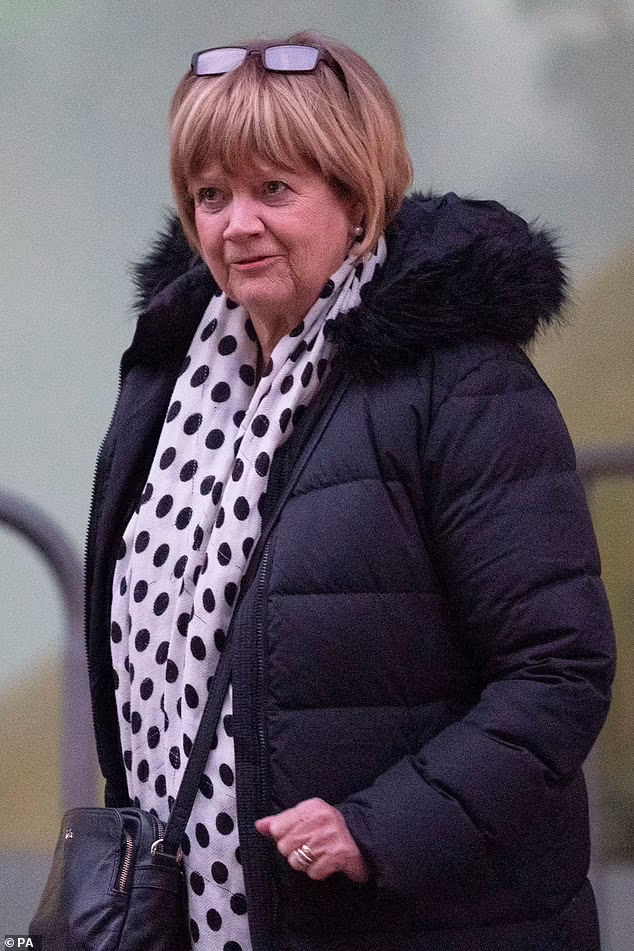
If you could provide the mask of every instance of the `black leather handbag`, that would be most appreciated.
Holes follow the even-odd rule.
[[[180,844],[206,764],[230,678],[231,651],[229,641],[223,650],[179,790],[166,825],[150,813],[136,807],[72,809],[64,815],[51,869],[40,904],[29,927],[29,935],[42,937],[42,951],[187,951],[191,949],[186,883]]]

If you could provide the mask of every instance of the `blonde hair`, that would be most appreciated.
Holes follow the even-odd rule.
[[[241,66],[223,75],[198,77],[188,71],[177,88],[170,107],[170,170],[177,209],[188,241],[197,249],[198,244],[190,182],[215,160],[227,169],[261,161],[291,170],[301,163],[316,171],[342,196],[352,197],[363,205],[365,235],[358,245],[359,256],[374,247],[382,231],[397,212],[412,181],[412,167],[399,110],[385,83],[361,56],[345,46],[314,32],[302,32],[276,43],[319,47],[327,50],[344,71],[348,92],[332,68],[322,61],[313,72],[304,74],[276,73],[263,69],[258,57],[248,55]],[[258,50],[275,43],[271,41],[255,41],[244,45]]]

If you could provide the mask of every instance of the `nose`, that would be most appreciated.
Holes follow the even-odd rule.
[[[264,226],[257,212],[256,203],[247,196],[241,197],[234,196],[227,209],[228,216],[223,234],[224,239],[230,241],[236,241],[262,233]]]

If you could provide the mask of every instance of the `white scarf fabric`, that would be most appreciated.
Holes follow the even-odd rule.
[[[255,380],[258,345],[254,326],[243,308],[220,294],[211,299],[190,347],[172,395],[146,485],[122,538],[114,575],[111,620],[111,642],[119,723],[130,795],[135,803],[166,821],[178,789],[232,615],[238,589],[261,528],[260,501],[265,494],[273,453],[291,434],[302,412],[315,396],[329,369],[333,349],[324,333],[325,321],[358,305],[360,290],[386,257],[385,239],[381,237],[376,251],[357,262],[351,253],[329,281],[303,321],[278,342],[257,386]],[[185,845],[192,939],[196,948],[250,951],[244,880],[239,858],[231,718],[232,695],[229,687],[213,747],[188,825]]]

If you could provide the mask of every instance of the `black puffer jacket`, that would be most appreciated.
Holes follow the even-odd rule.
[[[447,196],[408,198],[387,236],[388,260],[362,296],[363,305],[329,327],[338,345],[337,368],[273,463],[266,499],[263,532],[240,591],[234,618],[234,719],[240,839],[254,949],[305,951],[536,951],[598,949],[593,896],[586,879],[589,857],[586,795],[581,766],[605,719],[614,667],[613,637],[593,532],[568,435],[554,399],[521,349],[560,309],[566,284],[552,239],[496,204]],[[116,716],[108,636],[110,587],[118,540],[144,483],[180,365],[215,285],[207,267],[189,250],[175,222],[140,270],[141,310],[133,343],[122,359],[122,389],[97,467],[87,553],[87,630],[90,677],[98,748],[111,805],[128,800]],[[340,874],[318,884],[293,871],[253,829],[253,820],[314,795],[338,805],[374,873],[370,884],[359,887]]]

